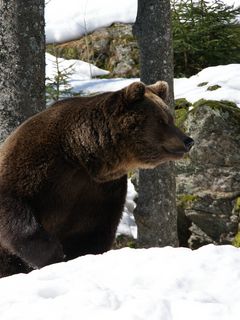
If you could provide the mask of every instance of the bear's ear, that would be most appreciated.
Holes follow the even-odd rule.
[[[157,81],[156,83],[148,86],[148,88],[149,88],[156,94],[165,101],[168,99],[169,91],[169,87],[167,82],[163,81]]]
[[[134,82],[124,89],[125,96],[128,102],[131,103],[138,101],[142,99],[143,99],[145,92],[145,84],[141,82]]]

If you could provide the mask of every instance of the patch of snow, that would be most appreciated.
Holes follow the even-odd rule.
[[[184,320],[235,320],[239,318],[240,310],[239,298],[240,294],[240,250],[231,246],[217,246],[209,245],[194,251],[184,248],[179,248],[125,249],[111,251],[102,255],[89,255],[64,263],[55,264],[33,272],[27,275],[17,275],[0,280],[0,318],[4,320],[37,320],[48,319],[55,320],[78,319],[91,320],[95,319],[102,320]]]
[[[72,87],[73,87],[73,91],[77,93],[80,92],[84,94],[85,95],[102,92],[115,91],[119,90],[129,85],[133,82],[135,81],[139,81],[141,79],[136,78],[124,79],[125,78],[104,79],[94,79],[83,81],[78,81],[71,77],[70,81],[69,82]]]
[[[122,218],[117,230],[117,235],[121,234],[126,235],[135,239],[137,239],[137,228],[133,214],[133,210],[135,209],[136,205],[135,200],[137,196],[137,193],[130,179],[128,179],[128,187],[126,200],[123,212]]]
[[[61,58],[57,58],[58,63],[60,71],[62,72],[65,70],[71,73],[70,78],[70,83],[73,82],[77,81],[88,80],[95,77],[100,76],[108,75],[110,73],[107,71],[99,68],[89,63],[81,61],[82,60],[73,60],[75,59],[66,60]],[[46,77],[52,79],[56,74],[56,57],[48,53],[46,53]]]

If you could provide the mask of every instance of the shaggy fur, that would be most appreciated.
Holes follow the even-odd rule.
[[[11,134],[0,149],[0,277],[22,272],[28,272],[35,268],[40,268],[48,264],[70,259],[89,253],[96,254],[105,252],[111,248],[124,204],[127,190],[127,171],[138,168],[151,168],[169,160],[179,159],[189,150],[186,141],[190,139],[174,126],[172,117],[165,103],[168,87],[164,81],[147,87],[142,83],[136,82],[126,88],[113,93],[105,93],[91,97],[79,97],[67,99],[56,103],[51,107],[26,121]]]

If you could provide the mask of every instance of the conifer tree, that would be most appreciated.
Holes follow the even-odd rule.
[[[240,59],[240,27],[237,21],[237,16],[240,15],[240,8],[235,8],[226,4],[220,0],[215,0],[211,2],[204,0],[172,0],[173,41],[174,53],[175,76],[189,76],[198,72],[205,67],[231,63],[239,63]]]

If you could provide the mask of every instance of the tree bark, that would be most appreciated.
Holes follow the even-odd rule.
[[[175,192],[176,187],[175,182],[174,167],[173,163],[167,163],[153,170],[140,170],[139,175],[139,183],[138,190],[139,196],[134,214],[138,228],[138,238],[139,246],[143,247],[164,246],[169,245],[178,246],[177,227],[177,214]],[[170,94],[168,103],[173,111],[174,106],[173,89],[173,59],[172,42],[171,21],[170,0],[138,0],[138,12],[136,22],[133,28],[133,32],[137,39],[140,51],[140,68],[141,80],[148,85],[154,83],[158,80],[164,80],[168,82],[170,89]]]
[[[8,134],[22,122],[22,121],[45,108],[45,46],[44,23],[44,0],[0,0],[0,143],[4,141]]]

